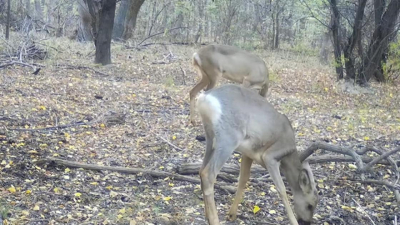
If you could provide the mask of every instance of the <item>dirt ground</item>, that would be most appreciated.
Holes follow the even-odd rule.
[[[104,67],[93,64],[94,52],[90,44],[80,44],[61,40],[47,42],[49,55],[47,60],[34,62],[44,66],[35,76],[30,68],[17,65],[2,69],[0,77],[0,213],[3,224],[205,224],[202,196],[199,184],[140,173],[131,175],[116,172],[86,170],[62,166],[52,163],[36,163],[48,157],[52,157],[89,164],[138,168],[163,171],[174,173],[184,163],[201,162],[206,142],[197,141],[195,137],[204,135],[198,116],[198,126],[189,125],[189,91],[199,79],[191,65],[191,56],[197,47],[170,45],[153,45],[140,50],[113,43],[112,52],[112,64]],[[399,82],[380,84],[373,83],[367,88],[354,88],[336,82],[332,67],[320,65],[317,58],[289,52],[256,51],[266,62],[270,71],[272,92],[268,99],[280,112],[287,115],[295,128],[299,152],[315,141],[322,141],[335,145],[349,147],[356,150],[368,145],[388,151],[400,145],[400,95]],[[319,188],[320,200],[314,219],[316,224],[392,224],[395,219],[400,220],[399,207],[392,191],[385,186],[364,184],[350,180],[360,178],[353,164],[346,163],[311,164]],[[244,199],[239,208],[239,218],[233,223],[224,220],[234,195],[216,188],[216,201],[221,222],[225,224],[289,224],[283,205],[272,183],[258,181],[268,176],[267,172],[252,173]],[[378,164],[371,173],[366,174],[366,178],[396,182],[395,174],[391,167]],[[240,154],[234,154],[228,163],[238,165]],[[218,179],[218,182],[236,186],[225,179]],[[188,175],[199,179],[198,174]],[[399,153],[392,158],[399,160]],[[317,151],[316,155],[328,152]],[[253,212],[259,206],[259,212]]]

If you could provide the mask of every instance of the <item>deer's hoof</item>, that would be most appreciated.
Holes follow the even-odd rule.
[[[237,215],[235,214],[229,213],[227,219],[227,220],[231,221],[235,221],[237,219]]]

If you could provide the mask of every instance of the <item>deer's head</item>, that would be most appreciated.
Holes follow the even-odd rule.
[[[300,189],[294,193],[294,210],[296,214],[299,225],[306,225],[311,224],[311,222],[314,212],[319,200],[317,191],[314,179],[313,174],[309,165],[307,161],[302,164],[302,169],[300,175],[299,173],[298,182]]]

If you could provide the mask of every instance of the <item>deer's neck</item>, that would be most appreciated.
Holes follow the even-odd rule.
[[[281,159],[281,170],[286,178],[293,193],[294,194],[299,191],[301,191],[301,189],[298,180],[302,169],[302,165],[299,159],[299,156],[297,150]]]

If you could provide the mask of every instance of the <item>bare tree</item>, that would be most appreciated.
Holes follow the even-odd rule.
[[[137,16],[141,7],[145,0],[130,0],[132,1],[128,10],[125,21],[124,30],[123,35],[122,36],[125,41],[133,36],[133,31],[136,25]]]
[[[100,63],[104,65],[111,63],[111,40],[115,14],[116,4],[116,0],[104,0],[100,1],[90,0],[84,0],[87,5],[89,12],[91,16],[91,24],[94,42],[96,48],[95,59],[95,63]]]

